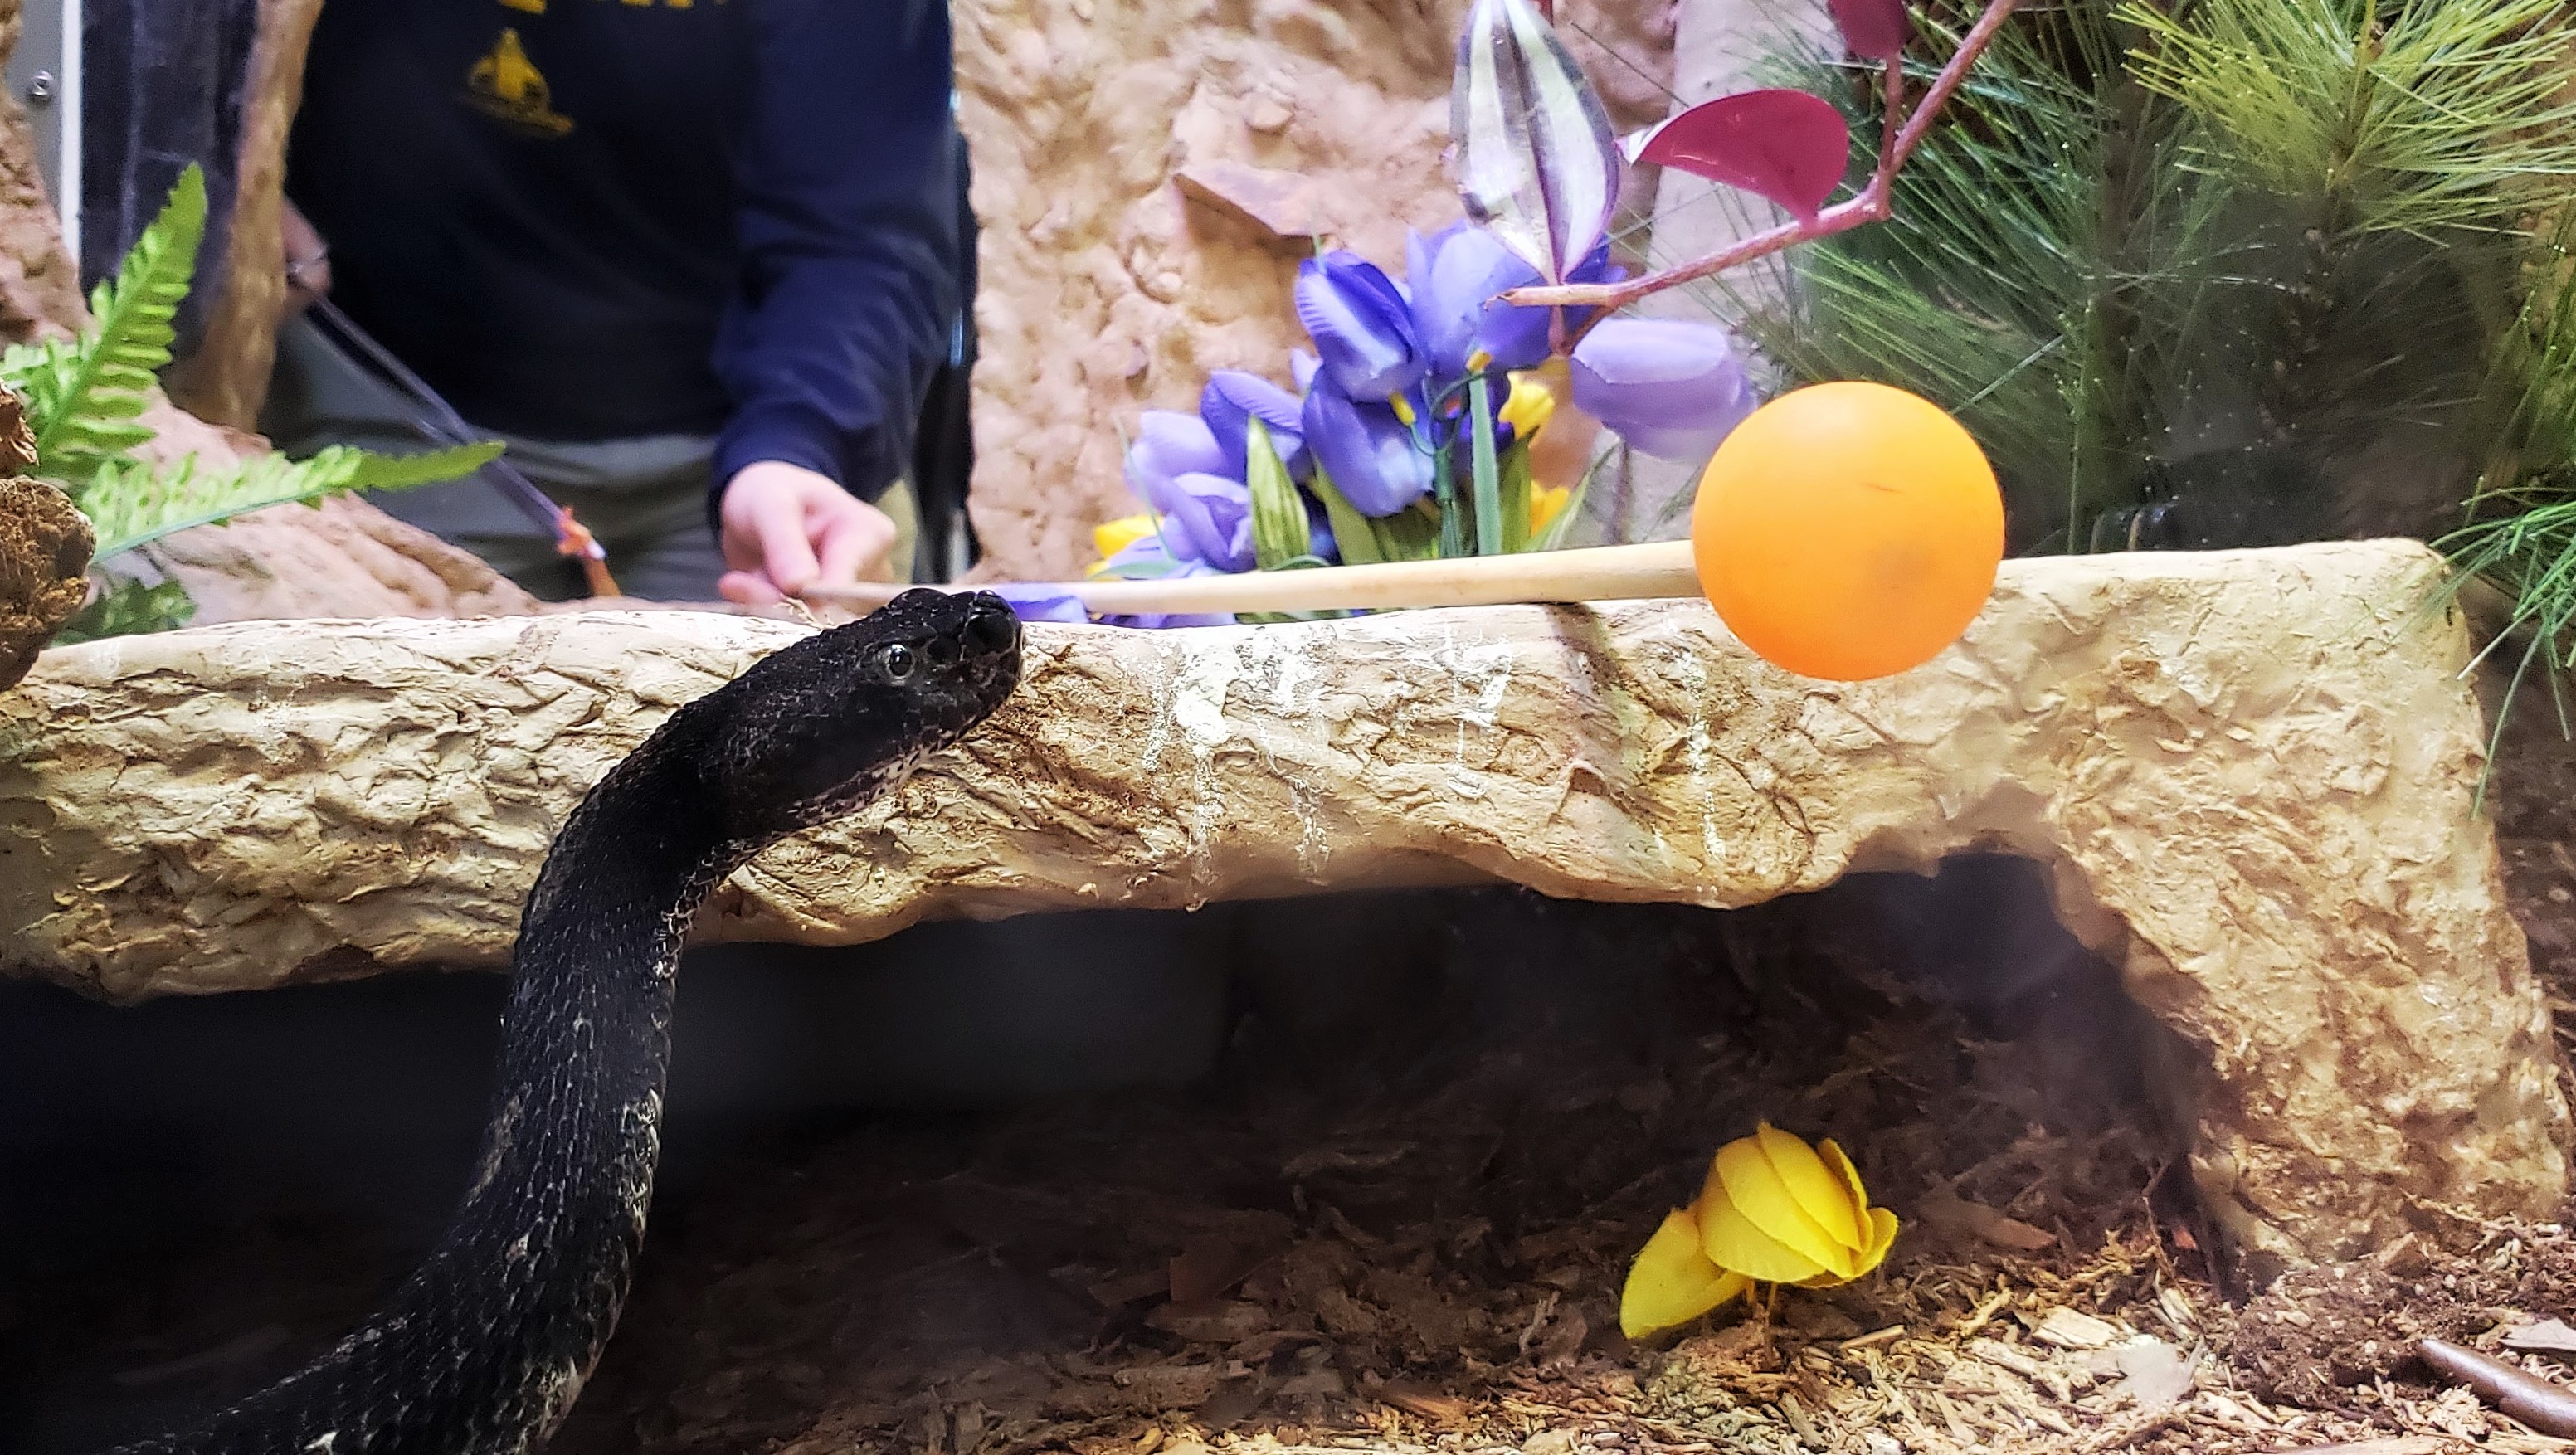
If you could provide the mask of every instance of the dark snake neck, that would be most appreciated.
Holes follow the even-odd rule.
[[[244,1399],[198,1429],[128,1447],[118,1455],[515,1455],[544,1438],[569,1407],[612,1330],[640,1246],[656,1159],[676,959],[689,919],[710,888],[754,848],[725,843],[718,804],[692,768],[692,740],[660,734],[609,772],[559,833],[522,919],[490,1118],[470,1189],[440,1244],[378,1313],[312,1365]]]

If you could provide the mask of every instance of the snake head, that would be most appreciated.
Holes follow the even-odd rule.
[[[890,787],[929,754],[953,743],[986,719],[1014,691],[1020,676],[1022,634],[1013,610],[998,595],[910,590],[861,620],[816,634],[766,658],[716,695],[732,699],[708,717],[713,731],[698,760],[723,809],[727,837],[738,843],[765,842],[854,809]]]

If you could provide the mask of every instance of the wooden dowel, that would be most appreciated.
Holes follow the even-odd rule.
[[[1594,601],[1700,595],[1700,588],[1688,540],[1471,558],[1188,577],[1165,580],[1090,580],[1049,585],[1075,597],[1094,615],[1276,613]],[[869,583],[853,589],[810,589],[808,599],[870,611],[909,587]]]

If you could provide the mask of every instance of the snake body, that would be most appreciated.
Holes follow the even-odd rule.
[[[127,1446],[119,1455],[521,1455],[540,1447],[566,1414],[608,1339],[632,1277],[658,1152],[674,975],[686,926],[711,888],[766,844],[874,800],[929,754],[967,734],[1004,701],[1019,681],[1021,635],[1010,607],[994,595],[910,591],[862,621],[804,638],[673,714],[585,796],[554,841],[525,907],[514,957],[494,1101],[469,1189],[440,1243],[379,1311],[313,1363],[231,1405],[197,1428]]]

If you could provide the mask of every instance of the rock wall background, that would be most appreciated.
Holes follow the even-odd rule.
[[[1137,509],[1120,478],[1121,435],[1144,408],[1192,409],[1209,370],[1241,367],[1287,383],[1288,350],[1302,340],[1288,301],[1296,264],[1319,244],[1348,246],[1389,268],[1401,267],[1405,229],[1436,229],[1460,214],[1442,163],[1455,42],[1467,0],[958,0],[954,7],[961,114],[977,169],[972,202],[982,223],[972,514],[994,576],[1047,578],[1075,574],[1092,559],[1090,527]],[[1559,24],[1624,130],[1659,120],[1669,107],[1676,0],[1562,0]],[[1652,172],[1630,178],[1631,221],[1651,212]]]

